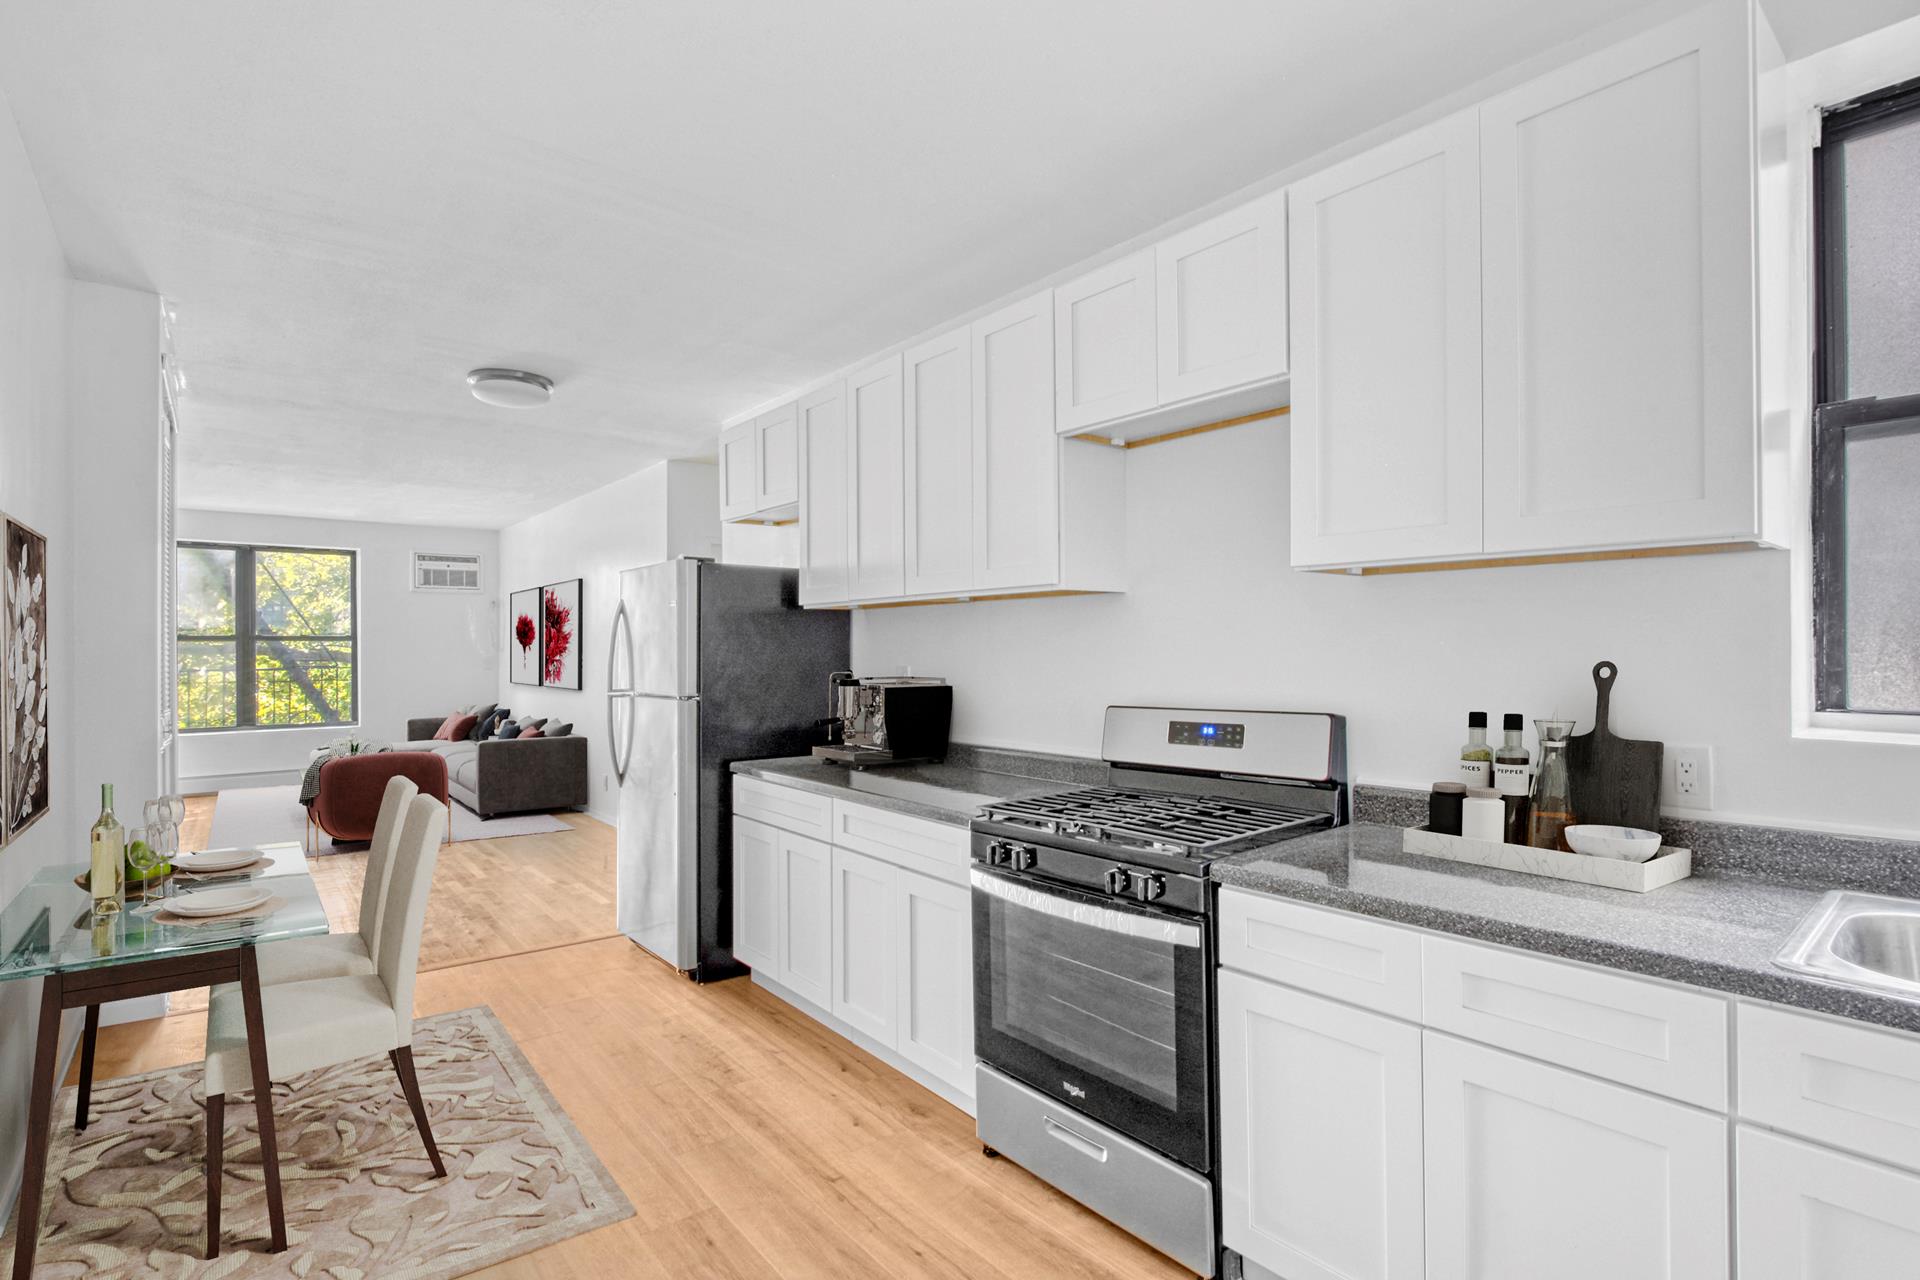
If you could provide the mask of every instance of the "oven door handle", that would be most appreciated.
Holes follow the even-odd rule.
[[[1157,914],[1134,912],[1063,897],[1043,889],[1012,881],[975,868],[970,871],[971,884],[976,891],[1020,909],[1028,910],[1102,931],[1188,948],[1200,948],[1202,935],[1199,925],[1176,920]]]
[[[1089,1159],[1104,1163],[1107,1159],[1108,1149],[1079,1132],[1060,1123],[1049,1116],[1043,1115],[1042,1119],[1046,1134]]]

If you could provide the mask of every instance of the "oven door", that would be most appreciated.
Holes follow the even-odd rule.
[[[975,1055],[982,1061],[1202,1173],[1210,1168],[1207,945],[1205,921],[976,868],[972,870],[975,985]]]

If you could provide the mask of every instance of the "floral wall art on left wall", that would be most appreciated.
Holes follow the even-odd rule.
[[[5,519],[4,628],[5,664],[0,676],[0,702],[4,707],[4,726],[0,731],[4,746],[4,769],[0,769],[0,792],[4,798],[4,811],[0,813],[0,844],[11,840],[48,813],[50,791],[48,757],[49,682],[47,624],[46,538],[34,530],[10,518]]]

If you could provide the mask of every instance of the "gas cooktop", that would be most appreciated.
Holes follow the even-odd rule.
[[[1032,833],[1094,843],[1113,849],[1161,854],[1201,862],[1332,824],[1330,814],[1222,796],[1108,787],[1092,787],[988,804],[979,820]]]

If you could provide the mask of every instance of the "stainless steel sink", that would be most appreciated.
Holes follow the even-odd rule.
[[[1818,979],[1920,1002],[1920,901],[1852,892],[1839,891],[1827,894],[1798,927],[1774,960],[1779,966]]]

